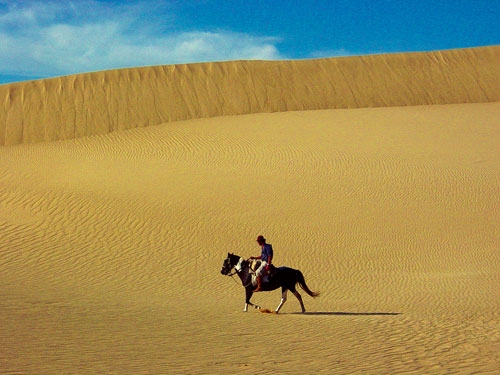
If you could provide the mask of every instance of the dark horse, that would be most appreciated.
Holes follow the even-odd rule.
[[[316,297],[320,294],[310,290],[306,284],[304,277],[301,271],[286,267],[278,267],[268,281],[262,284],[262,291],[271,291],[281,287],[282,289],[282,298],[274,313],[278,313],[281,308],[287,299],[287,291],[290,290],[299,301],[301,306],[302,312],[306,312],[301,296],[296,289],[297,282],[305,292],[312,297]],[[255,286],[252,282],[253,272],[251,268],[251,262],[237,255],[228,253],[228,257],[224,261],[221,271],[222,275],[229,275],[233,268],[241,280],[242,284],[245,288],[246,294],[246,301],[244,309],[245,313],[248,309],[248,305],[252,306],[257,309],[261,309],[261,307],[250,302]]]

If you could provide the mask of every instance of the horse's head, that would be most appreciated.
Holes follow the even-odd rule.
[[[230,253],[228,253],[228,257],[224,260],[221,271],[221,274],[226,275],[228,275],[231,271],[238,263],[240,257]]]

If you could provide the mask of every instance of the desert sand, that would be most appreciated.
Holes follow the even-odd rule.
[[[500,367],[500,46],[474,49],[299,61],[213,63],[117,70],[0,86],[0,234],[0,373],[5,374],[443,374],[500,374]],[[237,279],[221,275],[220,270],[228,251],[247,258],[261,253],[254,239],[262,233],[275,250],[274,264],[301,269],[310,288],[322,294],[314,299],[302,293],[307,313],[301,314],[298,301],[291,295],[279,314],[264,314],[252,309],[244,314],[244,290]],[[254,294],[252,301],[272,310],[280,303],[281,291]]]

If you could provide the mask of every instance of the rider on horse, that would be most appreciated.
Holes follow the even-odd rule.
[[[273,255],[273,250],[271,244],[267,244],[265,239],[261,234],[257,238],[257,243],[261,246],[262,250],[261,255],[257,257],[250,257],[250,259],[260,259],[261,263],[260,267],[256,270],[257,282],[257,286],[253,292],[257,292],[261,291],[264,273],[264,272],[268,272],[272,261]]]

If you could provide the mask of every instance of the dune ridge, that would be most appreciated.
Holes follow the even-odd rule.
[[[476,48],[419,53],[390,54],[293,61],[236,61],[174,65],[112,70],[42,80],[0,85],[0,145],[10,145],[69,139],[85,136],[104,134],[118,130],[159,124],[173,121],[231,115],[308,110],[495,102],[500,101],[500,45]]]

